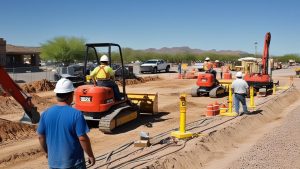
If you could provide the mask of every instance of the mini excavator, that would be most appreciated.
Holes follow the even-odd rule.
[[[207,71],[203,74],[198,74],[197,83],[196,81],[197,86],[196,86],[191,89],[191,93],[192,97],[204,96],[207,95],[212,98],[216,98],[219,97],[224,96],[225,92],[225,88],[221,85],[219,83],[217,79],[215,74]]]
[[[1,90],[1,95],[9,95],[13,97],[22,107],[24,110],[25,111],[23,116],[20,121],[24,123],[33,124],[35,124],[39,122],[40,116],[39,112],[37,112],[37,107],[34,106],[31,100],[31,96],[30,96],[23,91],[11,78],[9,75],[1,65],[0,67],[0,90],[1,88],[5,91],[2,92]]]
[[[108,87],[101,86],[97,86],[92,83],[80,86],[76,88],[75,93],[75,102],[74,107],[79,110],[83,112],[84,116],[87,121],[99,121],[99,130],[105,133],[112,133],[115,128],[138,118],[140,113],[147,114],[156,114],[158,111],[158,103],[157,94],[128,94],[125,87],[126,83],[124,73],[124,68],[122,52],[120,45],[112,43],[90,43],[86,45],[86,53],[85,57],[84,70],[86,73],[86,79],[90,79],[88,74],[87,64],[89,60],[96,60],[98,65],[100,65],[99,57],[97,56],[101,53],[99,51],[103,49],[108,49],[107,54],[109,61],[110,67],[112,64],[112,59],[113,59],[118,60],[120,65],[122,68],[122,78],[121,82],[122,86],[122,90],[121,94],[122,98],[121,101],[116,100],[112,89]],[[112,48],[117,49],[112,54]],[[117,53],[119,53],[120,58],[117,59]]]
[[[262,68],[260,73],[249,73],[245,74],[244,79],[249,85],[253,85],[256,91],[259,91],[259,93],[264,93],[266,96],[268,90],[273,88],[273,81],[268,71],[269,65],[269,48],[271,39],[271,35],[270,32],[267,32],[265,36],[264,47],[264,51],[262,57]],[[278,82],[275,84],[277,85],[280,83]]]

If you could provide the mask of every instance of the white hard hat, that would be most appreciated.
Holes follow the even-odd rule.
[[[215,62],[219,62],[219,60],[215,60]]]
[[[240,71],[236,73],[236,77],[240,78],[241,76],[242,78],[243,73],[242,75],[242,71],[241,73]]]
[[[109,59],[106,55],[102,55],[100,59],[101,62],[108,62],[109,60]]]
[[[69,93],[73,91],[74,91],[74,87],[72,82],[68,79],[64,78],[61,78],[57,83],[55,88],[54,91],[56,93]]]
[[[209,61],[210,59],[211,58],[207,57],[206,56],[205,61]]]

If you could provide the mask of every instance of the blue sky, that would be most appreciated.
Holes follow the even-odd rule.
[[[123,47],[129,47],[135,49],[139,49],[188,46],[194,48],[208,50],[212,49],[221,50],[239,50],[251,53],[255,53],[254,42],[258,42],[257,49],[258,53],[262,52],[265,33],[270,31],[272,36],[270,50],[270,55],[280,55],[292,53],[300,54],[300,0],[294,0],[175,0],[50,0],[2,0],[0,5],[1,10],[0,21],[0,37],[6,39],[9,44],[28,46],[38,46],[46,41],[58,36],[72,36],[85,38],[87,42],[111,42],[118,43]]]

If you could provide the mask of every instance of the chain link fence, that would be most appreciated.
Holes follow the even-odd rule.
[[[5,68],[5,69],[10,76],[15,82],[20,83],[29,83],[34,81],[38,81],[44,79],[51,81],[54,81],[55,73],[55,67],[51,66],[51,67],[46,66],[42,67],[25,67],[9,68]]]

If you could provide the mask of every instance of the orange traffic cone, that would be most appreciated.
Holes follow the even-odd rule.
[[[206,117],[207,116],[213,116],[214,114],[213,109],[213,105],[212,104],[208,104],[207,107]]]
[[[213,105],[213,109],[214,113],[212,114],[217,115],[219,115],[220,111],[219,107],[220,108],[219,102],[218,104],[217,100]]]

